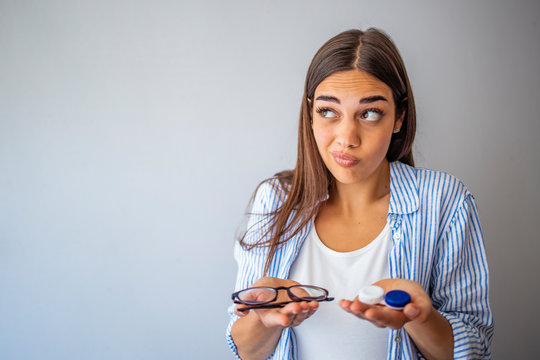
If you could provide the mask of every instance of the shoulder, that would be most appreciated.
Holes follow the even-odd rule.
[[[402,187],[405,186],[415,190],[420,194],[425,193],[436,195],[464,196],[466,197],[472,195],[462,181],[453,175],[443,171],[429,169],[418,167],[414,167],[398,162],[394,162],[392,165],[392,172],[399,175],[394,177],[398,181],[398,185]]]
[[[449,201],[454,200],[462,201],[466,198],[473,195],[471,193],[463,182],[455,176],[443,171],[433,170],[422,168],[415,168],[416,175],[418,182],[419,193],[429,196],[436,196]]]
[[[283,182],[276,177],[272,177],[261,182],[256,189],[252,201],[252,213],[264,214],[272,212],[280,208],[283,203],[285,202],[290,186]]]
[[[469,199],[473,197],[471,193],[462,181],[456,177],[444,171],[434,170],[418,167],[413,167],[395,161],[392,165],[393,180],[396,189],[403,192],[412,198],[417,196],[418,207],[423,208],[437,206],[442,210],[451,212]]]

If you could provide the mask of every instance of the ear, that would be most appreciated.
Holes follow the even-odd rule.
[[[405,115],[407,111],[407,107],[406,104],[404,104],[408,99],[408,97],[405,97],[402,101],[402,103],[400,107],[397,108],[401,109],[401,110],[399,114],[396,118],[394,125],[394,132],[399,132],[399,131],[402,127]]]
[[[400,115],[396,118],[394,125],[394,130],[398,130],[402,128],[404,118],[406,113],[406,109],[403,109],[403,110]]]

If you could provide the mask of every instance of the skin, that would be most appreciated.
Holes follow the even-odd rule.
[[[375,238],[385,226],[390,195],[389,182],[390,184],[389,166],[386,157],[393,131],[401,126],[402,118],[396,118],[394,101],[391,89],[384,83],[365,73],[356,70],[332,74],[319,84],[313,97],[312,128],[319,152],[325,164],[336,180],[337,189],[322,206],[315,221],[317,232],[323,243],[332,249],[343,252],[356,250],[365,246]],[[353,166],[341,166],[334,157],[336,153],[351,156],[359,162]]]
[[[326,246],[337,251],[351,251],[364,247],[381,232],[385,225],[390,196],[389,182],[390,178],[389,164],[385,157],[391,140],[392,133],[402,125],[403,115],[396,113],[391,89],[384,83],[364,72],[355,70],[333,74],[327,78],[316,88],[313,105],[313,131],[321,157],[336,180],[336,190],[322,207],[315,221],[318,234]],[[341,299],[338,304],[343,310],[380,328],[405,329],[426,359],[453,359],[453,334],[449,322],[433,308],[431,299],[419,283],[403,279],[385,279],[374,284],[382,287],[386,292],[396,289],[407,291],[413,300],[401,312],[384,306],[363,304],[357,297],[352,300]],[[349,155],[358,160],[353,166],[344,166],[333,156],[336,152]]]
[[[276,309],[261,309],[242,312],[238,311],[239,305],[235,306],[235,312],[240,318],[233,325],[231,331],[231,335],[237,347],[238,353],[241,358],[246,360],[267,359],[273,352],[280,338],[282,330],[288,327],[296,327],[315,313],[318,308],[318,302],[314,301],[310,302],[298,302],[287,304],[285,307]],[[254,283],[251,287],[260,286],[269,286],[273,287],[299,285],[297,281],[268,277],[263,277]],[[276,302],[286,301],[290,299],[286,291],[281,290],[278,295]]]
[[[336,189],[322,206],[315,220],[318,235],[325,245],[333,250],[345,252],[356,250],[369,244],[384,228],[390,199],[390,170],[386,156],[393,132],[402,126],[403,114],[396,114],[392,91],[387,85],[359,69],[331,74],[319,84],[311,101],[312,109],[312,128],[319,152],[325,164],[336,180]],[[430,298],[420,284],[406,279],[386,279],[375,283],[386,291],[401,289],[410,293],[412,301],[400,312],[383,306],[363,304],[356,297],[352,300],[341,299],[338,304],[343,310],[378,327],[397,329],[404,327],[418,348],[427,359],[451,359],[453,355],[453,336],[451,327],[447,320],[433,308]],[[246,313],[235,312],[242,317],[233,324],[231,334],[242,359],[265,359],[272,354],[284,328],[298,326],[317,311],[318,302],[290,303],[282,309],[253,310]],[[265,277],[258,280],[253,286],[291,286],[296,281]],[[289,297],[283,292],[277,302]]]
[[[411,296],[411,301],[402,311],[396,310],[380,305],[370,305],[360,302],[356,296],[353,300],[340,300],[338,304],[342,309],[359,318],[370,322],[380,328],[399,329],[403,327],[426,359],[453,359],[453,335],[451,325],[442,315],[433,308],[430,298],[419,283],[404,279],[385,279],[373,284],[383,288],[386,292],[397,289],[407,291]]]

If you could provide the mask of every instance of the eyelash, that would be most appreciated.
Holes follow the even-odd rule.
[[[381,117],[384,116],[384,112],[381,110],[377,108],[370,108],[365,110],[364,110],[361,115],[362,118],[365,119],[364,116],[366,114],[370,112],[373,112],[377,114]]]
[[[373,112],[381,116],[381,117],[384,116],[384,112],[381,110],[377,108],[367,108],[369,109],[365,109],[362,113],[360,118],[365,119],[364,115],[370,112]],[[316,108],[316,113],[320,114],[321,116],[324,112],[329,111],[335,113],[332,109],[325,107],[318,108],[320,107]]]
[[[331,112],[335,113],[334,111],[329,108],[323,107],[321,108],[316,108],[316,114],[317,112],[320,116],[321,115],[325,112],[327,111],[331,111]]]

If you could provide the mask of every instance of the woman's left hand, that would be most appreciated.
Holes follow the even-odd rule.
[[[434,310],[431,299],[420,284],[414,281],[403,279],[385,279],[372,284],[383,288],[385,293],[392,290],[403,290],[410,294],[411,298],[411,302],[405,306],[404,310],[395,310],[383,305],[370,305],[359,301],[357,296],[353,301],[343,299],[339,301],[339,306],[346,311],[362,319],[369,321],[378,327],[383,328],[388,327],[394,329],[402,328],[407,322],[423,323],[428,319]]]

